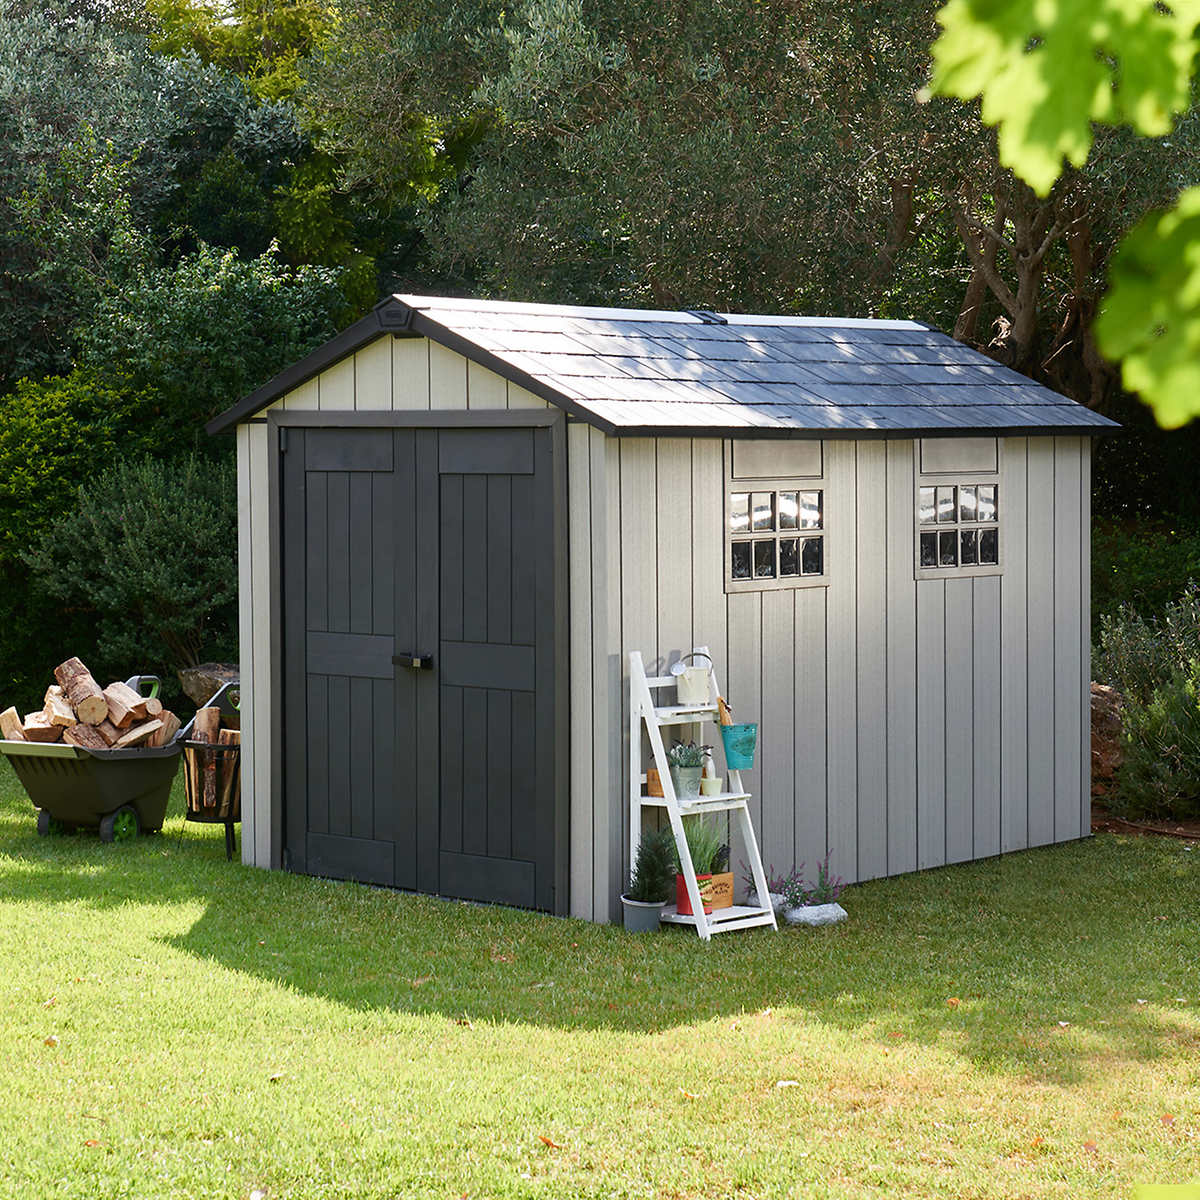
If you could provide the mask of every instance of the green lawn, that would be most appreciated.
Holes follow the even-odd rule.
[[[38,840],[29,803],[5,765],[0,782],[0,1195],[18,1197],[246,1197],[257,1187],[278,1198],[541,1197],[1129,1196],[1133,1182],[1186,1182],[1200,1174],[1200,852],[1179,841],[1111,837],[855,888],[845,898],[852,920],[839,929],[731,934],[704,946],[682,929],[636,940],[617,930],[226,865],[221,830],[169,821],[165,835],[111,847],[88,835]]]

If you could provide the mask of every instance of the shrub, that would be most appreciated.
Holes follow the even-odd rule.
[[[1128,606],[1101,617],[1098,643],[1093,652],[1093,678],[1117,688],[1130,704],[1147,703],[1158,689],[1186,670],[1191,662],[1200,660],[1200,589],[1192,585],[1177,599],[1167,604],[1157,616],[1144,616]]]
[[[1104,616],[1113,617],[1124,608],[1132,608],[1148,617],[1160,613],[1200,578],[1200,532],[1177,523],[1156,524],[1148,521],[1126,522],[1098,520],[1094,523],[1092,539],[1092,597],[1093,631],[1098,636]]]
[[[627,894],[631,900],[647,903],[664,902],[669,898],[675,877],[675,848],[673,832],[668,825],[660,829],[645,832],[639,844]]]
[[[163,663],[173,669],[196,664],[209,655],[230,653],[236,646],[237,569],[236,564],[236,486],[233,462],[188,458],[164,461],[149,456],[115,465],[78,488],[73,506],[48,526],[26,558],[39,588],[69,607],[93,614],[97,650],[102,659],[124,664],[126,673],[149,670]]]
[[[1200,659],[1194,659],[1153,690],[1149,697],[1127,701],[1123,713],[1123,737],[1125,757],[1117,772],[1110,807],[1117,815],[1184,819],[1200,815]]]

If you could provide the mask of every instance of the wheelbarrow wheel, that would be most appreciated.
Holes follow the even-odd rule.
[[[37,815],[37,833],[43,837],[67,834],[73,832],[74,827],[68,823],[55,818],[45,809],[39,809]]]
[[[100,839],[107,843],[128,841],[138,836],[140,825],[136,810],[130,806],[124,806],[100,819],[99,831]]]

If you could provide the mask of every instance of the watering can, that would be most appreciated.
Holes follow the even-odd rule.
[[[693,653],[685,655],[670,667],[670,674],[676,677],[677,703],[682,706],[704,706],[711,702],[710,686],[709,681],[713,664],[709,655]],[[685,665],[688,659],[704,661],[704,665]]]

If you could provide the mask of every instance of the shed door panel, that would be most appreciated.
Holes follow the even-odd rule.
[[[550,909],[555,906],[553,503],[549,430],[308,430],[288,434],[302,445],[284,455],[284,512],[286,841],[293,869],[469,898]],[[406,652],[433,656],[433,670],[414,670],[392,661]]]

